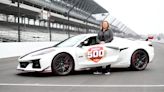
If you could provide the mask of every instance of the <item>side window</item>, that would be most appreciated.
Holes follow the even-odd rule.
[[[85,40],[83,45],[86,46],[96,45],[97,44],[96,35],[95,37],[91,37]]]

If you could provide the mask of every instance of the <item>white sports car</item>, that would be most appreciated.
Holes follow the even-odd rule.
[[[77,71],[87,69],[89,69],[102,66],[111,65],[111,67],[123,68],[130,67],[134,70],[144,70],[147,66],[152,60],[154,56],[154,49],[151,43],[151,42],[142,41],[136,40],[130,40],[117,37],[114,37],[113,41],[109,43],[99,44],[97,42],[97,34],[84,34],[76,36],[75,36],[65,40],[51,47],[44,48],[27,54],[22,56],[18,59],[19,63],[17,67],[18,71],[19,70],[30,72],[51,72],[57,75],[67,75],[71,73],[73,71]]]

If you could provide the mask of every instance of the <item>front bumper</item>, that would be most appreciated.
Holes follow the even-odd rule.
[[[20,61],[17,67],[17,70],[25,71],[30,72],[44,72],[45,71],[50,72],[51,71],[51,67],[49,66],[45,67],[44,65],[44,68],[40,62],[40,59],[34,59],[36,60],[24,61]]]
[[[155,53],[154,55],[154,48],[152,52],[152,53],[149,54],[149,61],[150,63],[153,62],[154,57]]]

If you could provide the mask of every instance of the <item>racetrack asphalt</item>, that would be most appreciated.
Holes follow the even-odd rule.
[[[18,63],[17,58],[19,57],[16,57],[0,59],[0,92],[164,92],[164,44],[158,43],[152,43],[155,48],[155,58],[154,58],[152,63],[150,63],[146,69],[147,70],[141,71],[132,71],[129,69],[112,69],[111,71],[111,75],[94,75],[93,76],[92,71],[84,71],[76,72],[70,75],[66,76],[55,76],[50,73],[27,73],[15,70]]]

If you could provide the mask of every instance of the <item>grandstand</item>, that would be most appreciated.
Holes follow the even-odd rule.
[[[21,41],[25,41],[23,42],[30,41],[48,41],[49,39],[49,32],[48,32],[46,27],[41,27],[30,25],[26,25],[28,26],[21,27],[21,37],[22,35],[21,39],[22,37]],[[9,42],[11,38],[11,41],[17,41],[17,34],[18,36],[17,29],[17,24],[11,23],[0,22],[0,31],[1,29],[0,34],[1,38],[6,38],[3,40],[7,40],[7,37]],[[57,30],[52,28],[51,31],[52,29],[52,37],[55,37],[54,41],[59,41],[67,38],[66,32],[64,31],[55,31]],[[77,32],[71,32],[71,36],[78,34]]]
[[[51,35],[51,40],[55,41],[64,39],[71,36],[72,35],[89,32],[95,32],[99,29],[99,25],[100,21],[97,21],[91,14],[108,13],[105,9],[92,0],[1,0],[0,3],[0,35],[0,39],[4,39],[10,41],[18,41],[18,25],[20,26],[20,41],[49,41]],[[18,20],[18,19],[20,20],[18,24]],[[18,6],[19,3],[19,8]]]
[[[93,0],[0,0],[0,41],[5,42],[12,41],[10,42],[21,41],[25,42],[28,41],[60,41],[74,35],[86,33],[93,33],[98,31],[99,30],[99,26],[101,21],[96,19],[93,15],[100,14],[104,14],[109,12],[103,8],[99,5]],[[125,34],[116,26],[111,25],[113,30],[114,30],[115,35],[120,36]]]

